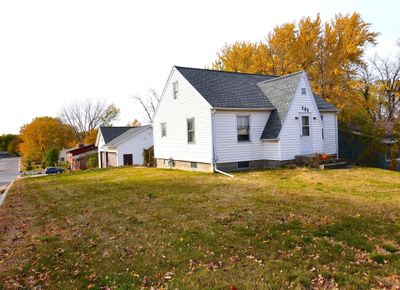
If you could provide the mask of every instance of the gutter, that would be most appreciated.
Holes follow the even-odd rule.
[[[214,133],[214,117],[216,110],[217,109],[211,109],[211,120],[212,144],[212,164],[213,170],[214,172],[222,174],[228,176],[232,178],[235,178],[235,176],[231,174],[225,172],[218,169],[217,166],[215,152],[216,152],[215,148]]]
[[[272,111],[276,109],[277,108],[241,108],[223,107],[213,107],[212,110],[213,111],[215,112],[215,110],[226,111]]]

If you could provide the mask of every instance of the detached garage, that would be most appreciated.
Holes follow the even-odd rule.
[[[151,124],[146,126],[136,127],[101,127],[97,136],[96,145],[98,149],[99,168],[105,168],[117,166],[122,166],[143,165],[143,150],[153,146],[153,132]]]

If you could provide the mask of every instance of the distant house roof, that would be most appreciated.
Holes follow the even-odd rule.
[[[121,140],[134,135],[143,129],[151,127],[151,125],[144,125],[146,126],[130,127],[100,127],[100,131],[104,139],[105,144],[116,143],[120,141]]]
[[[119,136],[125,132],[130,129],[132,129],[132,127],[100,127],[100,130],[102,135],[104,139],[104,142],[107,143]]]
[[[133,127],[129,127],[129,129],[125,131],[125,132],[106,143],[107,145],[111,146],[115,145],[119,143],[127,138],[131,137],[144,130],[153,126],[150,125],[144,125],[146,126]]]
[[[73,156],[79,155],[85,153],[92,151],[97,150],[97,147],[93,144],[89,144],[91,145],[86,145],[71,149],[66,152],[67,154],[71,154]]]
[[[303,71],[283,76],[277,76],[220,71],[204,69],[190,68],[174,66],[185,78],[202,96],[213,108],[240,109],[263,109],[272,111],[262,134],[261,139],[277,139],[296,91]],[[336,107],[318,96],[314,94],[314,98],[319,111],[328,111],[337,112]]]

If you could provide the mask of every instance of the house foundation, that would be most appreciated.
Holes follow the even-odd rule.
[[[187,161],[175,160],[156,158],[156,164],[157,168],[178,169],[190,171],[209,172],[213,172],[213,168],[212,164],[208,163],[196,162]]]
[[[294,164],[294,160],[287,160],[283,161],[273,160],[250,160],[252,161],[239,162],[235,162],[217,163],[217,168],[222,171],[229,172],[242,171],[246,170],[261,169],[268,169],[279,168],[286,165]],[[190,171],[209,172],[213,172],[213,167],[210,163],[205,163],[186,161],[163,159],[159,158],[155,160],[158,168],[178,169]]]

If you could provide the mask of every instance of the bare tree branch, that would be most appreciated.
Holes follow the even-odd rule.
[[[149,89],[148,93],[144,96],[134,95],[133,98],[135,101],[139,103],[146,114],[146,116],[149,122],[151,122],[157,107],[160,100],[160,96],[155,89]]]
[[[84,101],[77,101],[63,107],[60,113],[60,119],[66,124],[67,124],[73,128],[77,139],[82,142],[86,133],[92,130],[101,126],[111,126],[113,121],[117,119],[119,115],[120,111],[114,104],[109,105],[103,100],[94,100],[88,99]]]

